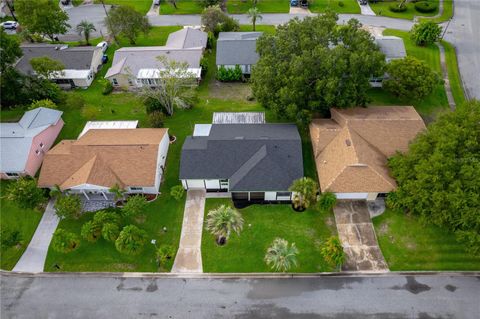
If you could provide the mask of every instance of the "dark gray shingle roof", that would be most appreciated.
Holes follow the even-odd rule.
[[[259,58],[259,56],[256,50],[256,41],[262,34],[262,32],[220,32],[217,42],[216,63],[218,65],[255,65]]]
[[[209,136],[188,136],[183,145],[180,164],[180,179],[230,179],[230,191],[286,191],[294,180],[303,176],[303,162],[301,140],[296,126],[292,124],[213,124]]]

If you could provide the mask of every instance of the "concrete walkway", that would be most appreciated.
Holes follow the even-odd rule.
[[[203,190],[189,190],[187,194],[179,248],[171,271],[173,273],[203,273],[201,250],[202,233],[203,227],[204,213],[206,192]]]
[[[346,254],[346,261],[342,269],[349,271],[388,271],[388,267],[386,262],[379,247],[374,229],[367,206],[366,201],[343,200],[338,202],[334,210],[336,224],[340,240]]]
[[[369,5],[368,1],[365,5],[361,5],[359,2],[359,5],[361,10],[361,14],[364,15],[376,16],[375,12],[373,11]]]
[[[54,207],[54,200],[50,200],[48,204],[41,220],[34,234],[34,235],[27,248],[13,269],[13,271],[22,272],[43,272],[44,265],[51,240],[60,220],[55,213]]]

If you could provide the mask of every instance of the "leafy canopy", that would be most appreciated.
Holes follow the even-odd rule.
[[[388,79],[383,81],[383,88],[394,95],[401,98],[409,98],[417,100],[425,97],[431,93],[440,80],[438,75],[424,62],[413,57],[407,56],[405,58],[391,61],[387,67]]]
[[[46,200],[44,193],[42,189],[37,188],[37,184],[35,179],[28,177],[22,177],[12,182],[7,186],[6,193],[6,198],[13,202],[21,208],[35,208]]]
[[[73,233],[67,231],[63,229],[57,229],[53,235],[52,242],[52,248],[56,251],[62,253],[68,253],[73,251],[79,247],[80,241],[77,235]]]
[[[122,208],[122,213],[124,216],[131,217],[136,216],[143,212],[147,205],[148,205],[147,200],[142,196],[140,195],[130,196],[129,198]]]
[[[364,105],[368,102],[367,91],[370,87],[369,80],[372,76],[383,74],[384,62],[385,58],[369,33],[361,28],[361,24],[355,19],[350,19],[346,25],[337,26],[338,17],[335,13],[330,12],[314,17],[307,17],[302,20],[296,18],[283,25],[277,27],[274,35],[265,34],[257,40],[257,50],[260,56],[259,60],[252,72],[252,91],[262,105],[267,108],[272,109],[277,116],[293,120],[306,117],[301,111],[327,113],[330,107],[348,107]]]
[[[33,69],[37,75],[44,79],[48,79],[57,73],[61,74],[65,68],[64,64],[60,61],[52,59],[47,56],[43,56],[41,57],[37,57],[30,59],[30,63]]]
[[[138,12],[130,6],[114,6],[110,11],[108,16],[105,21],[105,25],[107,26],[110,33],[115,36],[119,35],[126,37],[129,41],[131,45],[134,45],[138,36],[140,32],[143,32],[145,35],[148,34],[150,27],[147,17]]]
[[[410,37],[418,46],[424,46],[435,43],[439,39],[442,32],[442,27],[432,21],[428,20],[415,24],[412,28],[410,32]]]
[[[4,72],[5,69],[15,63],[17,59],[23,55],[22,51],[20,48],[19,41],[15,37],[6,34],[3,28],[0,28],[0,46],[1,50],[0,59],[0,72]]]
[[[316,203],[318,190],[319,190],[317,182],[312,179],[308,177],[302,177],[302,178],[295,180],[290,187],[289,190],[294,193],[293,196],[293,201],[294,205],[298,208],[307,208]]]
[[[475,253],[480,253],[480,129],[480,101],[471,101],[457,108],[455,112],[447,113],[439,117],[437,121],[430,125],[428,131],[420,134],[410,146],[407,154],[398,154],[388,160],[391,170],[398,183],[398,188],[388,199],[389,205],[409,212],[420,217],[423,221],[447,228],[457,233],[460,239]]]
[[[276,238],[268,249],[264,259],[267,265],[271,266],[272,269],[276,271],[286,272],[291,268],[297,266],[298,262],[297,260],[297,256],[299,252],[295,244],[296,243],[289,244],[287,240],[280,238]]]
[[[64,196],[60,196],[56,201],[54,207],[56,211],[57,216],[68,219],[72,218],[77,219],[80,215],[82,206],[80,197],[76,195],[66,195]]]
[[[147,233],[143,230],[133,225],[128,225],[123,228],[115,242],[116,249],[121,253],[132,255],[138,255],[142,251],[147,239]]]
[[[219,5],[215,5],[207,7],[203,11],[201,17],[201,22],[206,32],[212,32],[216,37],[219,32],[238,31],[240,27],[239,26],[238,21],[230,17],[224,12],[221,9]]]
[[[321,253],[326,262],[332,266],[334,266],[339,269],[344,262],[345,260],[345,254],[339,238],[335,236],[331,236],[325,243],[321,250]]]

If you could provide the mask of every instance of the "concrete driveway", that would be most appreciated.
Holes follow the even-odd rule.
[[[55,213],[54,205],[54,201],[50,200],[39,224],[34,234],[34,235],[27,248],[13,269],[13,271],[24,272],[42,272],[44,268],[44,265],[51,240],[60,220]]]
[[[339,236],[347,256],[345,265],[342,268],[347,271],[388,271],[388,266],[378,245],[374,228],[371,220],[366,201],[348,201],[339,201],[334,209],[336,223]]]
[[[204,213],[206,191],[202,190],[188,190],[187,195],[179,247],[171,272],[174,273],[202,273],[203,271],[201,251],[201,247]]]

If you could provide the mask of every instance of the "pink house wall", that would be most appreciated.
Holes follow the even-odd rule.
[[[58,122],[54,125],[45,130],[33,138],[32,144],[30,150],[25,169],[26,174],[34,176],[40,167],[43,161],[44,156],[53,145],[62,128],[64,124],[63,120],[60,118]],[[41,142],[44,144],[43,148],[39,146]],[[37,156],[36,150],[41,151]]]

